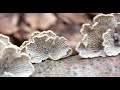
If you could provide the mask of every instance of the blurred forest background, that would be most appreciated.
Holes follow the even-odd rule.
[[[81,25],[85,23],[89,23],[92,24],[92,20],[95,15],[100,14],[98,13],[0,13],[0,33],[5,35],[9,36],[12,43],[18,46],[20,46],[21,45],[23,41],[28,40],[31,34],[36,31],[43,31],[50,30],[54,31],[57,35],[62,36],[68,39],[68,40],[70,44],[73,49],[73,55],[75,55],[78,53],[74,50],[75,48],[75,47],[81,39],[80,31]]]

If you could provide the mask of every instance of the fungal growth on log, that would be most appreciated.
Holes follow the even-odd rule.
[[[115,28],[114,26],[114,29],[111,29],[111,27],[108,31],[107,29],[107,32],[103,34],[103,42],[104,50],[108,56],[115,56],[119,54],[120,52],[120,13],[113,13],[111,14],[115,16],[114,17],[117,23]]]
[[[31,59],[30,56],[25,53],[21,53],[20,48],[15,45],[14,45],[9,42],[9,38],[8,37],[1,34],[0,37],[0,77],[28,77],[33,73],[34,69],[33,65],[31,64],[30,59]]]
[[[55,34],[55,33],[50,30],[46,31],[40,32],[35,32],[32,36],[31,34],[31,38],[27,41],[22,44],[21,49],[22,51],[30,55],[31,57],[31,62],[34,63],[39,63],[43,61],[44,60],[49,59],[47,58],[54,60],[59,60],[59,59],[67,57],[71,55],[72,53],[72,49],[71,49],[69,44],[68,43],[67,39],[63,38],[65,37],[60,37]]]
[[[107,31],[107,32],[103,34],[103,39],[104,39],[103,43],[104,49],[108,56],[115,56],[119,54],[120,52],[120,23],[118,23],[117,27],[115,29],[111,29]]]
[[[0,57],[3,51],[3,48],[7,46],[12,44],[10,41],[9,37],[8,37],[4,35],[0,34]]]
[[[1,78],[3,75],[3,77],[7,76],[20,77],[28,77],[33,73],[34,69],[33,65],[31,64],[29,55],[28,55],[24,53],[20,53],[19,49],[18,47],[13,45],[8,45],[10,46],[6,46],[3,50],[2,54],[0,58],[0,74]]]
[[[81,30],[80,30],[83,37],[82,40],[76,47],[77,52],[79,52],[79,55],[83,58],[91,58],[98,57],[103,56],[101,57],[110,56],[114,56],[119,54],[120,52],[120,23],[119,24],[120,18],[119,20],[120,15],[118,12],[118,14],[113,13],[111,14],[102,14],[98,15],[95,17],[94,17],[93,21],[93,25],[87,24],[83,24]]]
[[[96,21],[95,25],[92,26],[92,27],[88,24],[84,24],[81,30],[81,32],[83,36],[82,42],[81,42],[77,45],[76,49],[79,53],[80,56],[84,58],[90,58],[102,56],[105,57],[106,55],[103,49],[102,44],[102,38],[101,37],[103,32],[105,32],[106,29],[102,27],[99,29],[100,28],[96,28],[98,23]],[[101,31],[102,29],[103,31]]]

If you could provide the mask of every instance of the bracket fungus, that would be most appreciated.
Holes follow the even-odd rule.
[[[118,23],[116,28],[114,29],[110,29],[105,33],[103,35],[103,39],[104,39],[103,43],[104,49],[108,56],[115,56],[119,54],[120,52],[120,23]]]
[[[2,34],[0,34],[0,56],[2,53],[3,48],[7,46],[12,44],[10,41],[9,37],[6,36]]]
[[[111,14],[115,16],[114,17],[117,23],[115,27],[112,29],[110,27],[110,29],[106,31],[107,32],[103,34],[103,42],[104,50],[108,56],[115,56],[119,54],[120,54],[120,13],[113,13]]]
[[[120,36],[119,32],[120,28],[119,30],[120,23],[119,25],[120,17],[119,19],[120,15],[120,14],[114,13],[110,14],[103,14],[97,15],[97,16],[93,18],[93,25],[87,24],[83,24],[81,29],[81,33],[83,37],[82,40],[76,47],[77,52],[79,52],[79,55],[83,58],[92,58],[101,56],[104,57],[109,56],[113,56],[118,55],[119,52],[120,54],[120,50],[118,50],[120,46]],[[117,40],[117,45],[115,45],[115,44]]]
[[[115,18],[117,22],[120,22],[120,13],[111,13]]]
[[[14,45],[9,41],[9,37],[5,36],[1,34],[0,35],[0,77],[28,77],[33,73],[34,69],[34,68],[30,61],[31,58],[25,53],[21,53],[20,48],[15,45]]]
[[[83,36],[82,41],[77,45],[76,49],[79,53],[79,55],[83,58],[90,58],[102,56],[105,57],[106,55],[104,52],[103,48],[101,44],[102,44],[102,38],[101,37],[103,32],[105,32],[105,28],[101,27],[102,28],[96,28],[97,24],[97,22],[94,24],[96,25],[90,26],[90,24],[84,24],[81,29],[81,32]]]
[[[55,33],[50,30],[47,31],[39,32],[32,33],[34,34],[30,36],[32,37],[27,41],[22,44],[21,49],[24,52],[30,55],[31,57],[31,62],[34,63],[39,63],[43,61],[44,60],[49,59],[47,58],[54,60],[59,60],[59,59],[67,57],[71,55],[72,53],[72,49],[71,49],[69,44],[68,43],[67,39],[63,38],[65,37],[60,37],[55,34]]]
[[[19,47],[18,47],[14,45],[10,45],[8,46],[7,46],[4,48],[0,58],[0,77],[28,77],[33,73],[34,69],[33,65],[31,64],[29,55],[28,55],[25,53],[21,53]]]

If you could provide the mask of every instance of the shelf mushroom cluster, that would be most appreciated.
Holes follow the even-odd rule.
[[[20,48],[14,45],[10,42],[8,37],[1,34],[0,35],[0,77],[28,77],[33,73],[34,69],[33,65],[30,63],[30,59],[29,55],[25,54],[27,53],[22,53],[20,50]]]
[[[67,39],[66,39],[63,37],[56,36],[56,34],[50,30],[47,31],[39,32],[32,33],[34,34],[30,36],[32,37],[27,41],[24,42],[21,47],[21,50],[26,53],[30,55],[32,59],[31,60],[32,63],[40,63],[44,60],[47,60],[48,58],[54,60],[59,60],[59,59],[67,57],[71,55],[72,53],[72,48],[70,48],[70,45],[68,43]]]
[[[45,60],[49,59],[54,60],[59,60],[63,58],[65,58],[71,55],[72,53],[72,49],[69,44],[67,39],[66,38],[57,36],[53,31],[49,30],[47,31],[43,31],[41,32],[37,31],[33,33],[28,41],[24,41],[20,47],[17,46],[12,44],[9,39],[9,37],[4,35],[0,34],[0,77],[29,77],[35,70],[34,66],[31,64],[36,63],[40,63]],[[80,57],[85,58],[90,58],[111,56],[115,56],[119,54],[120,52],[120,13],[114,13],[110,14],[100,14],[95,17],[94,16],[93,23],[91,26],[89,23],[83,24],[80,31],[82,36],[82,41],[77,44],[79,45],[76,45],[76,50],[79,54]]]
[[[101,57],[111,56],[115,56],[119,54],[120,52],[120,13],[113,13],[111,14],[102,14],[98,15],[95,17],[94,17],[93,21],[93,25],[87,24],[83,24],[81,29],[81,33],[83,37],[81,42],[77,45],[76,49],[79,53],[79,55],[83,58],[91,58],[98,57],[103,56]]]
[[[32,63],[40,63],[44,60],[47,60],[48,58],[54,60],[59,60],[59,59],[67,57],[71,55],[72,53],[72,49],[68,43],[67,39],[63,38],[65,37],[60,37],[55,34],[55,33],[50,30],[46,31],[40,32],[34,32],[31,36],[31,37],[28,41],[24,41],[22,45],[19,47],[15,45],[14,45],[10,42],[9,37],[4,35],[0,34],[0,77],[28,77],[32,75],[32,74],[35,70],[34,65],[33,67]]]

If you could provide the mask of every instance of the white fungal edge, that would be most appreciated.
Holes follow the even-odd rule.
[[[60,59],[65,58],[69,56],[72,54],[72,48],[70,48],[70,44],[68,43],[68,40],[65,38],[64,37],[55,36],[55,37],[49,37],[50,36],[45,33],[45,34],[42,34],[39,36],[39,35],[37,35],[33,37],[33,41],[28,41],[28,42],[27,41],[25,43],[28,43],[24,47],[25,48],[25,51],[27,50],[27,45],[29,45],[30,43],[33,43],[34,44],[35,42],[34,38],[38,37],[37,38],[41,38],[45,36],[47,37],[45,41],[47,42],[49,39],[53,39],[53,42],[56,38],[59,38],[60,39],[62,38],[65,39],[67,41],[67,45],[68,45],[68,51],[67,50],[65,56],[63,56],[62,58],[59,59],[53,59],[51,55],[50,54],[48,59],[51,59],[51,60],[60,60]],[[32,63],[36,63],[34,61],[31,61]],[[41,63],[42,61],[45,61],[45,60],[43,60],[38,63]],[[55,35],[51,30],[50,32],[52,32]],[[26,53],[27,53],[27,52]]]
[[[104,32],[102,39],[103,37],[103,44],[105,53],[106,51],[107,56],[115,56],[119,54],[120,54],[120,47],[116,47],[113,45],[104,44],[106,43],[106,42],[105,38],[104,38],[107,33],[108,35],[110,31],[113,31],[112,34],[113,32],[113,36],[114,34],[114,30],[110,29],[105,33]],[[114,39],[111,37],[110,37],[113,43],[114,43]]]
[[[48,40],[51,38],[53,38],[55,40],[57,38],[62,39],[62,38],[67,42],[68,48],[67,46],[68,50],[66,52],[65,56],[64,56],[59,59],[53,59],[51,55],[49,55],[49,58],[53,60],[59,60],[63,58],[65,58],[71,55],[72,53],[72,48],[70,46],[70,44],[69,44],[67,39],[62,36],[63,37],[56,36],[55,38],[51,37],[49,37]],[[54,42],[54,41],[53,40],[53,42]]]
[[[86,48],[80,49],[80,43],[82,42],[79,42],[76,47],[75,50],[80,54],[78,55],[82,58],[89,58],[102,57],[106,57],[106,52],[105,54],[104,50],[100,50],[96,52],[91,50],[87,50]]]
[[[112,14],[100,14],[96,15],[93,19],[94,24],[95,23],[97,18],[102,17],[100,16],[109,17],[114,17],[114,15]]]

